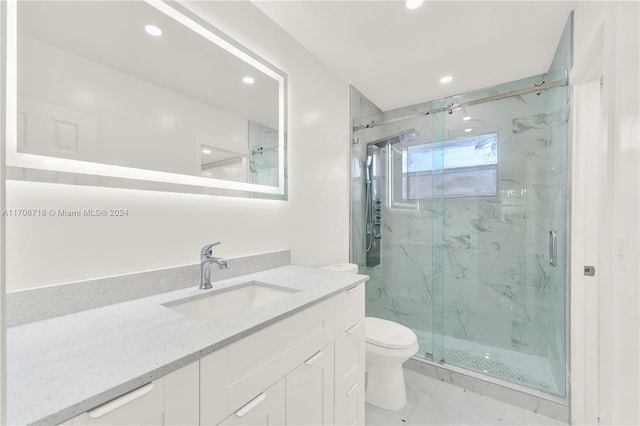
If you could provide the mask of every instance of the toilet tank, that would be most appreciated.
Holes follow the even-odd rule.
[[[340,272],[354,273],[358,274],[358,265],[350,263],[339,263],[331,265],[330,265],[319,268],[322,269]]]

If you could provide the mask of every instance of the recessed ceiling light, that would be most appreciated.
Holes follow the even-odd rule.
[[[470,128],[468,128],[464,130],[466,133],[467,131],[467,133],[472,131],[474,129]]]
[[[423,4],[423,0],[407,0],[406,5],[407,8],[410,9],[416,9],[422,5]]]
[[[445,76],[440,79],[440,82],[444,84],[444,83],[448,83],[452,81],[452,76]]]
[[[249,85],[254,83],[255,81],[255,79],[249,76],[245,77],[241,80],[246,84],[250,84]]]
[[[462,120],[467,121],[471,119],[471,118],[470,116],[466,116],[462,118],[464,119]]]
[[[209,149],[204,148],[206,149],[202,149],[202,153],[205,154],[210,154],[211,152],[211,150]]]
[[[145,31],[149,34],[153,36],[158,36],[162,35],[162,30],[158,27],[154,25],[146,25],[145,27]]]

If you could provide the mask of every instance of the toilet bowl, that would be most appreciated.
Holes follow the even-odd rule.
[[[366,317],[365,322],[365,369],[367,375],[365,395],[366,402],[377,407],[394,411],[402,409],[407,403],[406,393],[402,363],[418,352],[419,347],[415,333],[410,329],[398,323],[378,318]],[[333,271],[353,273],[358,273],[358,265],[347,263],[340,263],[320,268]]]
[[[398,323],[378,318],[365,317],[366,353],[366,370],[367,376],[365,396],[366,402],[377,407],[394,411],[402,409],[407,403],[406,393],[402,363],[416,354],[419,348],[416,335],[412,330]]]

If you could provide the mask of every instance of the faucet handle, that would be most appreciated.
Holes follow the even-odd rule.
[[[201,250],[201,259],[207,258],[208,257],[212,255],[212,249],[213,247],[221,244],[219,241],[214,243],[205,245]]]

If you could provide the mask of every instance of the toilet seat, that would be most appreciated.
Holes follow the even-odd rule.
[[[365,330],[366,342],[373,345],[385,348],[394,349],[406,349],[416,344],[417,338],[414,332],[409,328],[394,322],[378,318],[365,317]]]

